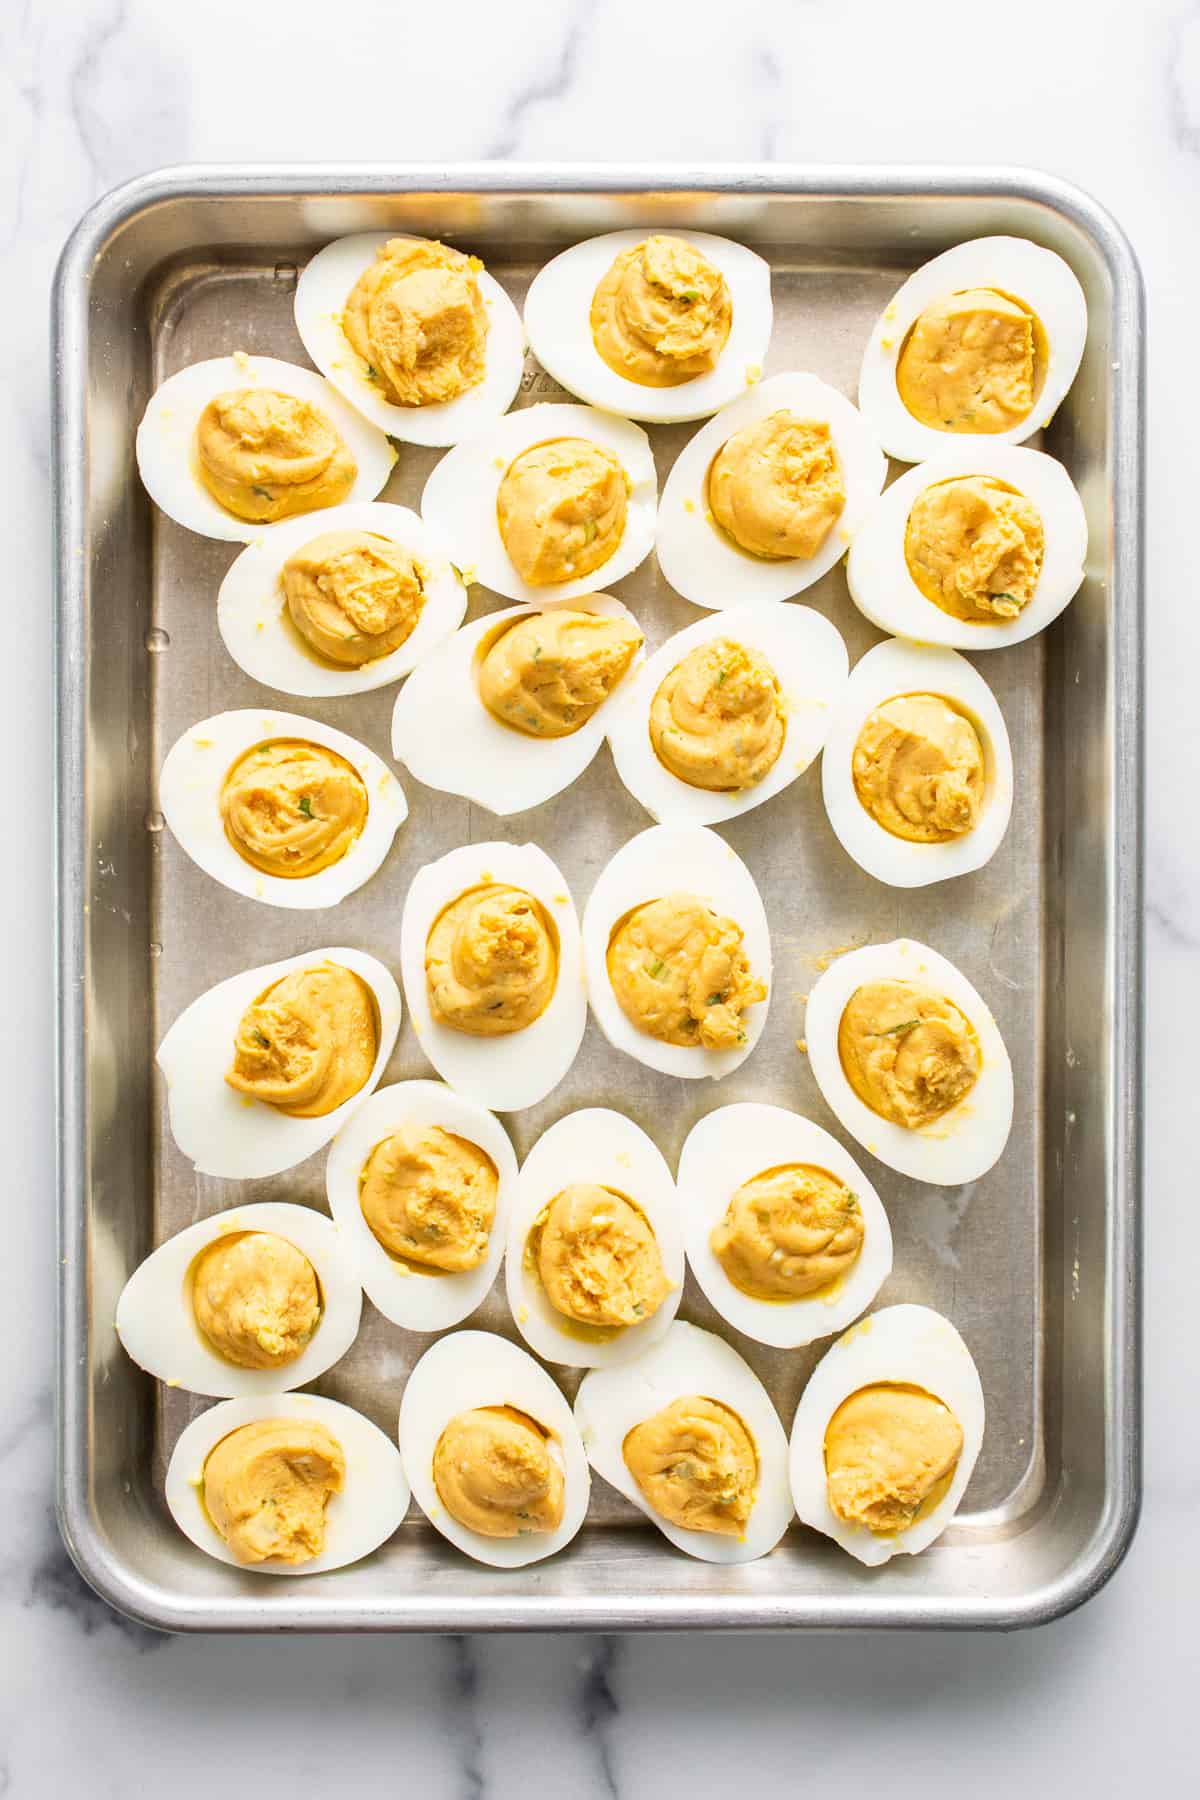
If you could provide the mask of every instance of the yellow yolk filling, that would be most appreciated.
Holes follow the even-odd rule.
[[[838,1052],[846,1079],[865,1106],[886,1120],[910,1130],[931,1124],[963,1100],[975,1084],[982,1064],[977,1036],[969,1020],[950,1000],[917,983],[884,979],[862,985],[849,997],[838,1027]]]
[[[731,1197],[727,1211],[710,1236],[710,1248],[733,1285],[755,1299],[789,1302],[821,1291],[846,1275],[858,1259],[864,1239],[863,1217],[857,1197],[830,1171],[797,1163],[764,1170],[740,1186]]]
[[[203,1501],[211,1522],[238,1561],[249,1566],[274,1558],[294,1565],[310,1561],[324,1549],[327,1503],[344,1487],[346,1468],[343,1450],[331,1432],[320,1423],[287,1417],[254,1421],[225,1436],[207,1456],[203,1475]]]
[[[288,973],[261,994],[242,1015],[235,1038],[233,1063],[224,1078],[232,1088],[295,1117],[324,1117],[358,1092],[370,1077],[378,1051],[379,1024],[374,997],[365,982],[340,964],[326,963]]]
[[[276,390],[252,387],[221,393],[208,403],[196,424],[196,468],[205,487],[222,507],[241,520],[265,523],[345,502],[357,476],[356,461],[332,421],[310,402]]]
[[[339,666],[358,667],[393,652],[409,638],[419,621],[425,600],[425,573],[415,559],[397,543],[366,531],[336,531],[321,535],[298,549],[282,567],[281,581],[289,618],[307,645],[321,657]]]
[[[708,504],[715,521],[742,550],[765,559],[809,559],[820,549],[845,507],[846,494],[832,436],[826,422],[806,420],[782,409],[734,433],[721,448],[708,471]]]
[[[915,500],[906,523],[904,549],[909,574],[924,597],[953,617],[972,623],[995,623],[1018,617],[1036,592],[1044,560],[1045,536],[1042,516],[1033,502],[990,476],[962,476],[929,486]]]
[[[758,1460],[755,1442],[743,1421],[731,1409],[705,1396],[689,1395],[677,1399],[633,1428],[626,1436],[622,1450],[624,1462],[649,1506],[668,1522],[684,1529],[740,1536],[753,1508],[758,1480]]]
[[[374,1237],[391,1256],[433,1272],[460,1273],[477,1267],[486,1259],[500,1181],[494,1162],[476,1145],[437,1126],[404,1123],[373,1148],[360,1174],[359,1197],[363,1216]]]
[[[226,1234],[204,1249],[195,1260],[189,1273],[193,1314],[202,1336],[224,1360],[244,1368],[278,1369],[296,1361],[312,1338],[321,1317],[321,1292],[313,1266],[299,1249],[274,1233],[256,1232]]]
[[[905,407],[921,423],[940,431],[988,434],[1006,432],[1020,425],[1028,416],[1042,388],[1047,360],[1045,332],[1035,314],[1012,298],[993,289],[962,290],[932,304],[916,320],[901,349],[896,374],[898,392]]]
[[[563,438],[530,447],[511,462],[498,487],[496,503],[498,529],[507,553],[521,578],[531,586],[545,586],[586,577],[613,555],[624,536],[630,483],[623,466],[611,452],[584,438]]]
[[[640,906],[615,927],[607,952],[607,969],[614,993],[625,1015],[635,1027],[662,1042],[718,1050],[734,1048],[746,1040],[741,1013],[767,996],[766,984],[751,973],[740,927],[733,920],[720,916],[693,895],[675,893]]]
[[[852,752],[852,773],[857,797],[867,812],[889,833],[907,841],[929,844],[950,841],[971,831],[978,822],[984,799],[986,773],[983,746],[973,723],[947,700],[926,693],[894,697],[867,715]]]
[[[649,734],[655,754],[666,769],[688,785],[712,791],[737,792],[754,786],[768,774],[780,755],[786,735],[786,714],[779,683],[769,662],[756,650],[722,637],[696,647],[665,676],[652,699],[649,717]]]
[[[722,272],[682,237],[658,234],[619,254],[596,288],[590,308],[590,322],[595,349],[609,367],[628,380],[650,387],[671,387],[712,370],[725,344],[732,324],[732,299]]]
[[[480,663],[478,674],[480,698],[494,718],[529,736],[555,738],[570,736],[586,724],[623,679],[644,639],[630,618],[557,608],[517,620],[490,643]]]
[[[489,319],[478,281],[481,262],[439,242],[402,237],[390,240],[377,251],[374,263],[359,277],[347,300],[342,321],[346,338],[363,363],[365,373],[389,403],[410,408],[451,401],[484,379]]]
[[[430,1009],[436,1022],[474,1036],[502,1035],[520,1031],[540,1017],[552,999],[557,978],[557,933],[540,903],[525,890],[503,884],[492,884],[465,892],[438,915],[427,940],[425,962]]]
[[[580,1182],[562,1190],[536,1220],[525,1243],[525,1266],[539,1282],[555,1310],[575,1323],[608,1331],[639,1323],[656,1312],[670,1290],[655,1233],[645,1215],[628,1198],[606,1187]]]
[[[309,877],[341,860],[362,832],[368,815],[368,796],[362,777],[342,755],[322,745],[302,740],[279,739],[256,745],[235,762],[226,775],[218,798],[226,837],[242,859],[260,872],[289,880]]]
[[[549,1450],[548,1435],[537,1422],[512,1407],[500,1406],[469,1410],[450,1419],[434,1450],[432,1473],[437,1494],[450,1515],[465,1528],[491,1538],[510,1538],[535,1532],[553,1532],[562,1523],[564,1480],[560,1465]]]
[[[944,1403],[922,1389],[902,1384],[878,1384],[858,1390],[840,1405],[828,1424],[824,1442],[828,1504],[837,1518],[880,1535],[891,1535],[914,1524],[934,1510],[950,1487],[963,1448],[963,1431],[958,1418]]]

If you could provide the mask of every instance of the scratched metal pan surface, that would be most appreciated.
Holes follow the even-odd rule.
[[[1053,1618],[1096,1591],[1119,1561],[1135,1527],[1139,1492],[1140,690],[1141,295],[1136,262],[1115,224],[1078,190],[1028,171],[467,168],[172,170],[119,189],[85,217],[62,256],[55,301],[59,692],[61,1374],[59,1507],[65,1541],[86,1578],[118,1608],[167,1630],[1011,1626]],[[319,920],[250,903],[210,881],[162,828],[155,779],[167,746],[201,716],[272,699],[228,658],[216,629],[214,593],[237,547],[194,537],[151,507],[133,466],[134,427],[153,385],[182,365],[237,348],[304,361],[291,314],[296,272],[324,241],[353,230],[386,228],[435,235],[478,251],[516,300],[553,252],[590,232],[630,225],[718,230],[757,248],[771,261],[777,321],[767,369],[810,368],[851,395],[869,323],[907,270],[954,242],[990,231],[1023,234],[1063,253],[1085,285],[1091,326],[1080,377],[1044,438],[1082,490],[1092,535],[1086,583],[1074,603],[1044,636],[984,659],[1017,752],[1016,802],[1007,841],[987,869],[945,887],[898,891],[876,884],[842,853],[826,823],[816,770],[726,832],[764,892],[775,942],[775,997],[757,1053],[719,1087],[658,1077],[609,1048],[592,1024],[572,1073],[544,1103],[506,1121],[519,1154],[560,1114],[589,1101],[623,1108],[645,1125],[672,1163],[691,1124],[715,1105],[746,1098],[787,1104],[835,1129],[801,1051],[805,995],[830,947],[906,934],[931,942],[958,963],[993,1005],[1013,1057],[1018,1109],[1002,1162],[969,1188],[928,1190],[867,1160],[894,1224],[897,1262],[881,1301],[920,1300],[950,1315],[977,1357],[989,1410],[984,1450],[956,1522],[932,1551],[870,1572],[799,1526],[767,1560],[725,1569],[682,1557],[597,1479],[588,1526],[567,1553],[532,1569],[501,1573],[460,1559],[416,1514],[367,1562],[318,1578],[262,1581],[202,1556],[176,1531],[161,1498],[164,1463],[180,1430],[206,1404],[151,1382],[122,1354],[112,1324],[121,1284],[152,1247],[199,1217],[250,1199],[323,1203],[323,1152],[283,1177],[240,1184],[196,1176],[171,1140],[152,1050],[182,1006],[232,972],[334,938],[397,964],[400,909],[411,873],[456,844],[496,837],[550,846],[581,905],[608,856],[648,820],[618,782],[606,749],[579,783],[545,806],[505,822],[404,779],[412,814],[377,877]],[[357,1344],[317,1385],[393,1432],[404,1378],[422,1344],[367,1307]],[[616,587],[656,643],[698,615],[664,584],[652,560]],[[775,1352],[734,1336],[789,1422],[817,1351]],[[393,689],[302,708],[353,732],[386,757]],[[855,659],[879,637],[852,606],[840,566],[804,597],[835,621]],[[415,506],[436,452],[404,447],[385,497]],[[386,1079],[429,1072],[407,1021]],[[650,428],[662,477],[692,427]],[[513,1335],[500,1283],[472,1322]],[[559,393],[530,358],[519,405]],[[707,1325],[713,1317],[689,1277],[681,1315]],[[502,604],[476,587],[472,614]]]

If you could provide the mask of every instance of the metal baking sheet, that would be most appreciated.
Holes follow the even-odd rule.
[[[1031,174],[920,171],[410,170],[170,171],[117,192],[86,217],[64,254],[56,289],[60,734],[62,1356],[60,1514],[67,1543],[86,1577],[118,1607],[169,1629],[438,1629],[1020,1624],[1056,1615],[1092,1592],[1121,1558],[1138,1509],[1139,654],[1140,290],[1131,254],[1114,225],[1076,190]],[[1072,607],[1044,636],[976,660],[999,697],[1017,755],[1016,803],[1006,843],[985,870],[945,886],[900,892],[874,883],[839,848],[824,817],[817,770],[724,831],[763,889],[772,930],[776,978],[768,1026],[754,1057],[719,1085],[659,1077],[610,1048],[591,1024],[573,1071],[543,1104],[506,1120],[519,1155],[561,1113],[591,1102],[629,1111],[673,1161],[693,1122],[716,1105],[755,1097],[794,1107],[836,1130],[802,1053],[805,995],[833,948],[903,934],[932,943],[961,966],[992,1004],[1013,1057],[1018,1114],[1006,1155],[984,1179],[960,1189],[926,1189],[865,1159],[892,1219],[897,1261],[880,1301],[922,1300],[951,1316],[976,1354],[989,1408],[984,1448],[961,1511],[937,1548],[870,1573],[798,1525],[768,1560],[722,1569],[681,1557],[598,1478],[585,1533],[552,1562],[504,1574],[462,1560],[412,1511],[393,1541],[364,1564],[323,1577],[263,1583],[198,1555],[176,1532],[160,1496],[166,1457],[184,1424],[208,1403],[158,1386],[127,1362],[112,1332],[114,1303],[127,1274],[155,1244],[203,1215],[252,1199],[323,1203],[324,1153],[281,1177],[239,1184],[198,1176],[172,1143],[152,1047],[191,998],[240,968],[336,940],[372,951],[395,969],[405,884],[419,865],[464,841],[533,839],[553,851],[581,909],[596,875],[617,846],[650,821],[617,780],[606,748],[567,793],[509,821],[402,777],[412,811],[379,875],[330,913],[301,916],[245,902],[201,874],[162,827],[154,785],[165,749],[197,718],[266,697],[226,654],[215,625],[215,589],[238,547],[195,537],[150,507],[132,465],[133,429],[152,386],[184,364],[236,348],[305,361],[291,315],[296,271],[322,242],[353,229],[395,228],[437,235],[479,251],[518,304],[536,268],[576,237],[631,224],[720,230],[758,248],[772,263],[776,325],[766,372],[808,367],[852,395],[869,324],[908,269],[958,239],[996,230],[1034,237],[1067,255],[1087,290],[1091,330],[1081,376],[1045,437],[1082,490],[1092,532],[1088,579]],[[393,1430],[404,1377],[426,1340],[391,1325],[367,1304],[357,1344],[316,1386]],[[655,644],[698,615],[666,587],[653,560],[615,587]],[[288,702],[388,753],[393,688],[337,701]],[[719,1325],[768,1383],[786,1426],[820,1349],[772,1352]],[[838,624],[854,660],[880,636],[854,609],[840,567],[802,597]],[[415,506],[437,453],[405,446],[384,497]],[[429,1073],[407,1021],[386,1080]],[[662,479],[694,426],[649,427]],[[518,405],[562,394],[530,357]],[[500,1286],[471,1321],[515,1336]],[[709,1325],[715,1317],[689,1277],[681,1316]],[[471,617],[506,603],[475,587]]]

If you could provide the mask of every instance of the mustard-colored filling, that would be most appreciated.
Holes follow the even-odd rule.
[[[928,1126],[961,1102],[971,1090],[981,1069],[981,1053],[973,1025],[953,1002],[921,985],[904,980],[871,981],[855,990],[843,1010],[838,1031],[838,1052],[846,1078],[864,1105],[883,1118],[909,1130]]]
[[[780,755],[786,735],[786,712],[778,680],[768,660],[758,651],[723,637],[693,648],[664,678],[651,701],[648,730],[655,754],[666,769],[691,786],[712,791],[735,792],[755,786],[768,774]]]
[[[827,422],[804,419],[784,408],[752,423],[728,438],[712,462],[708,477],[708,503],[715,522],[746,552],[767,559],[809,559],[820,549],[845,507],[846,494],[836,451]]]
[[[932,304],[916,320],[903,345],[897,363],[897,389],[906,408],[919,422],[940,431],[988,434],[1006,432],[1022,424],[1031,411],[1044,381],[1047,358],[1045,331],[1035,314],[1016,300],[991,288],[962,290]]]
[[[890,834],[907,841],[928,844],[946,842],[969,833],[978,822],[984,799],[986,772],[983,745],[973,723],[949,701],[927,693],[893,697],[867,715],[852,752],[852,772],[857,798],[869,814]]]
[[[478,279],[481,262],[437,241],[400,237],[384,243],[350,292],[343,315],[343,329],[366,374],[389,403],[411,408],[451,401],[484,379],[489,321]]]
[[[232,1088],[295,1117],[325,1116],[359,1092],[369,1078],[378,1052],[379,1025],[375,999],[366,983],[341,964],[327,963],[289,972],[263,992],[243,1013],[234,1041],[234,1060],[224,1079]]]
[[[373,1148],[360,1174],[359,1197],[363,1216],[374,1237],[391,1256],[433,1272],[460,1273],[478,1267],[487,1256],[500,1179],[494,1163],[480,1147],[435,1125],[404,1123]]]
[[[863,1216],[856,1195],[831,1172],[811,1165],[791,1164],[764,1170],[741,1185],[731,1197],[726,1213],[709,1236],[711,1249],[732,1284],[755,1299],[789,1302],[822,1291],[849,1273],[861,1253],[864,1236]]]
[[[909,1385],[880,1383],[858,1390],[841,1404],[827,1426],[824,1445],[828,1503],[832,1512],[845,1523],[863,1527],[878,1535],[891,1535],[913,1525],[933,1511],[950,1487],[963,1448],[963,1431],[957,1416],[939,1398]]]
[[[259,744],[244,753],[227,772],[218,799],[226,837],[242,859],[261,872],[288,880],[309,877],[341,860],[362,832],[370,806],[363,778],[343,756],[323,745],[298,739],[278,739]]]
[[[564,1480],[561,1466],[549,1449],[549,1434],[533,1419],[508,1405],[475,1409],[455,1415],[446,1426],[434,1450],[432,1473],[437,1494],[450,1515],[465,1528],[491,1538],[510,1538],[531,1533],[554,1532],[562,1522],[564,1504]]]
[[[614,554],[624,535],[631,482],[617,457],[596,443],[580,438],[563,438],[533,446],[516,457],[506,471],[496,492],[497,524],[504,547],[520,577],[531,586],[545,586],[586,577]]]
[[[622,1446],[623,1461],[650,1507],[670,1523],[684,1529],[741,1537],[755,1500],[759,1473],[757,1450],[749,1429],[737,1414],[721,1403],[698,1394],[680,1397],[630,1430]]]
[[[425,601],[425,573],[415,558],[399,545],[377,534],[357,530],[328,532],[303,545],[285,562],[280,576],[288,614],[297,631],[314,652],[338,666],[358,667],[391,653],[407,640],[418,623]]]
[[[195,1260],[189,1273],[193,1316],[203,1337],[221,1357],[240,1368],[283,1368],[300,1357],[321,1320],[321,1290],[311,1262],[295,1245],[270,1232],[227,1233],[205,1248]]]
[[[569,736],[583,728],[624,677],[644,639],[630,617],[555,608],[517,620],[490,642],[477,671],[480,695],[485,707],[501,722],[532,737],[555,738]]]
[[[196,468],[205,487],[223,508],[244,521],[266,523],[345,502],[358,474],[356,462],[333,422],[312,403],[278,390],[250,387],[219,394],[207,404],[196,425]]]
[[[732,299],[725,278],[713,264],[682,237],[658,234],[619,254],[595,290],[590,309],[590,323],[596,351],[614,372],[642,386],[671,387],[712,370],[727,340],[732,322]]]
[[[425,962],[428,993],[433,1018],[441,1024],[474,1036],[506,1035],[524,1029],[540,1017],[552,999],[557,978],[558,949],[556,932],[541,903],[523,889],[495,883],[466,891],[440,913],[427,939]]]
[[[906,524],[904,548],[908,571],[924,597],[953,617],[973,623],[993,623],[1018,617],[1034,596],[1043,566],[1045,538],[1042,516],[1034,503],[1003,483],[987,476],[962,476],[929,486],[915,500]]]
[[[578,1182],[562,1190],[536,1220],[525,1243],[526,1269],[538,1280],[555,1310],[577,1324],[609,1330],[637,1324],[654,1315],[670,1290],[655,1232],[643,1212],[627,1197],[605,1186]]]
[[[621,1009],[637,1029],[667,1044],[725,1050],[745,1042],[744,1010],[767,997],[766,984],[751,972],[740,926],[715,912],[693,895],[675,893],[639,906],[615,927],[607,952],[608,974]]]
[[[340,1443],[323,1424],[289,1417],[250,1422],[227,1435],[208,1453],[203,1472],[203,1501],[210,1520],[237,1560],[250,1566],[272,1558],[296,1565],[310,1561],[324,1550],[327,1504],[345,1486],[346,1462]]]

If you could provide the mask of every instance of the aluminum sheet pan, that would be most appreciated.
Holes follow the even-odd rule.
[[[100,202],[65,249],[56,291],[60,752],[62,1350],[60,1512],[66,1542],[85,1576],[118,1607],[168,1629],[449,1629],[1022,1624],[1055,1616],[1100,1586],[1129,1543],[1138,1505],[1138,1250],[1141,315],[1137,266],[1115,225],[1077,190],[1027,172],[461,169],[179,171],[147,177]],[[988,1435],[962,1510],[934,1550],[869,1573],[800,1526],[762,1563],[722,1569],[683,1558],[597,1478],[588,1528],[552,1562],[504,1574],[462,1560],[413,1511],[391,1544],[361,1565],[316,1579],[258,1581],[198,1555],[175,1530],[160,1496],[164,1463],[181,1429],[207,1402],[157,1386],[128,1363],[112,1332],[114,1303],[127,1274],[154,1244],[207,1213],[251,1199],[323,1200],[324,1153],[278,1178],[236,1184],[196,1175],[171,1139],[152,1047],[189,1000],[235,970],[334,939],[372,951],[395,968],[405,883],[420,864],[465,841],[534,839],[557,856],[580,908],[606,858],[649,820],[619,783],[606,748],[581,780],[549,804],[506,821],[402,777],[412,811],[379,875],[329,914],[302,915],[250,904],[209,880],[163,829],[154,786],[164,752],[186,726],[222,708],[278,702],[231,662],[216,631],[214,593],[237,547],[195,537],[150,507],[132,465],[133,431],[149,391],[177,367],[235,348],[304,361],[290,305],[298,268],[320,243],[352,229],[395,228],[437,235],[479,251],[516,301],[549,255],[588,232],[633,224],[717,229],[756,247],[771,261],[777,322],[766,372],[808,367],[852,395],[869,324],[908,269],[958,239],[1000,229],[1037,239],[1068,257],[1087,290],[1091,326],[1083,369],[1045,439],[1081,487],[1092,533],[1087,581],[1071,609],[1041,638],[976,659],[999,698],[1016,751],[1016,802],[1006,843],[985,870],[946,886],[903,891],[877,885],[840,850],[824,817],[817,770],[724,831],[759,881],[771,920],[776,971],[769,1023],[754,1057],[718,1086],[659,1077],[610,1048],[591,1024],[573,1071],[543,1104],[506,1120],[519,1154],[559,1115],[583,1103],[615,1105],[639,1119],[674,1164],[687,1130],[713,1106],[755,1097],[794,1107],[836,1130],[801,1051],[805,995],[833,947],[905,934],[930,942],[958,963],[991,1002],[1013,1057],[1018,1113],[1006,1155],[983,1180],[959,1189],[926,1189],[864,1158],[892,1219],[897,1262],[879,1302],[918,1299],[948,1313],[973,1347],[988,1400]],[[426,1341],[390,1325],[367,1304],[357,1344],[316,1386],[393,1430],[403,1378]],[[699,615],[664,584],[653,559],[615,587],[655,644]],[[338,701],[286,702],[360,737],[386,758],[394,688]],[[820,1348],[775,1353],[721,1327],[768,1383],[786,1425]],[[851,604],[840,567],[802,597],[839,625],[854,660],[880,637]],[[414,506],[438,453],[405,446],[384,497]],[[429,1072],[407,1020],[386,1080]],[[662,479],[694,426],[649,427]],[[518,405],[562,394],[531,357]],[[472,1322],[515,1335],[499,1285]],[[707,1325],[714,1317],[689,1276],[681,1316]],[[471,617],[507,603],[473,588]]]

